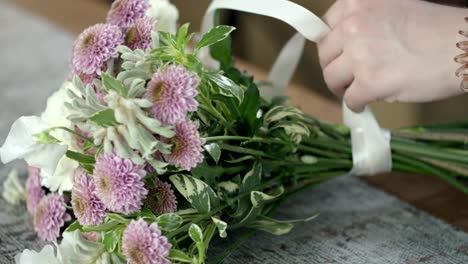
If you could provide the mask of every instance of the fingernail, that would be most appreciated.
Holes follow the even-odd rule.
[[[466,70],[468,69],[468,64],[466,65],[464,65],[457,69],[455,73],[457,77],[468,75],[467,74]]]
[[[455,57],[454,60],[458,63],[464,64],[468,63],[468,53],[464,53],[466,54],[461,54]]]
[[[461,41],[463,42],[458,42],[456,45],[458,48],[464,51],[468,51],[468,41]]]

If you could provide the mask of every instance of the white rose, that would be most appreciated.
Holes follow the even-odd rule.
[[[177,23],[179,16],[179,12],[175,5],[174,5],[167,0],[150,0],[149,2],[150,6],[146,14],[148,17],[152,18],[157,21],[157,31],[163,31],[173,33],[177,33]]]

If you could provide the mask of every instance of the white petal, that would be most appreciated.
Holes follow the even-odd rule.
[[[5,200],[9,203],[13,205],[15,205],[26,198],[26,193],[24,188],[20,180],[19,181],[18,171],[14,168],[8,175],[7,179],[4,181],[3,186],[3,191],[2,195]]]
[[[177,8],[171,3],[167,0],[150,0],[150,7],[147,11],[146,15],[156,20],[157,22],[157,31],[163,31],[172,33],[176,33],[177,29],[177,23],[179,16],[179,12]]]
[[[70,90],[74,92],[78,92],[77,88],[72,83],[68,81],[63,83],[59,90],[52,94],[47,100],[47,105],[45,110],[42,114],[41,118],[46,122],[52,127],[66,127],[70,128],[73,124],[66,118],[71,114],[69,109],[64,104],[72,102],[67,93],[67,90]],[[69,133],[63,130],[56,130],[51,133],[52,135],[61,141],[69,145],[71,137]]]
[[[62,157],[58,163],[57,168],[53,174],[48,173],[41,169],[42,185],[48,188],[54,192],[58,191],[61,193],[65,191],[70,191],[73,186],[73,178],[75,171],[79,166],[78,162],[77,162],[66,157]]]
[[[58,255],[60,259],[63,264],[87,263],[104,264],[121,264],[125,263],[114,253],[109,253],[104,249],[102,244],[89,241],[84,238],[78,230],[73,232],[65,232],[63,235],[63,239],[61,243],[58,248]]]
[[[18,264],[35,264],[39,263],[58,264],[60,263],[56,256],[55,255],[54,251],[54,247],[50,245],[46,245],[40,252],[38,252],[26,249],[21,253],[15,256],[15,263]]]
[[[34,140],[33,135],[43,132],[49,128],[48,124],[39,117],[35,116],[23,116],[14,122],[8,135],[3,145],[0,149],[0,157],[3,163],[7,163],[12,161],[16,159],[20,159],[35,151],[36,151],[38,144]]]
[[[67,151],[68,147],[66,145],[48,144],[39,144],[34,151],[24,156],[25,161],[31,166],[35,167],[40,168],[47,173],[51,175],[55,173],[59,162],[64,156]]]

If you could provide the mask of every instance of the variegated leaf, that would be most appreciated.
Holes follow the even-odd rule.
[[[194,242],[198,243],[202,243],[203,241],[203,233],[201,228],[196,224],[191,224],[191,225],[188,232],[190,237]]]
[[[227,236],[227,232],[226,232],[228,224],[225,222],[217,218],[213,217],[212,216],[212,220],[215,224],[219,232],[219,236],[222,238],[226,238]]]
[[[265,114],[264,119],[267,124],[269,123],[276,122],[282,120],[287,117],[294,117],[302,119],[303,117],[303,113],[298,109],[294,107],[290,107],[281,105],[277,106],[276,106],[271,109]]]
[[[285,187],[281,186],[276,189],[270,194],[268,194],[258,191],[252,191],[251,194],[251,199],[252,205],[256,208],[258,208],[262,206],[268,202],[272,201],[281,196],[284,192],[284,188]]]
[[[191,205],[201,213],[207,213],[211,211],[215,207],[219,206],[219,200],[216,194],[211,187],[201,180],[188,175],[178,174],[170,177],[171,181],[176,188],[186,199]]]

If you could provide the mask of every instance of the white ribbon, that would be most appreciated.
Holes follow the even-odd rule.
[[[331,30],[324,22],[310,11],[301,6],[286,0],[213,0],[206,12],[203,21],[201,32],[206,34],[214,25],[214,19],[215,11],[221,9],[235,10],[272,17],[285,22],[299,32],[291,38],[280,53],[270,72],[268,80],[273,83],[273,89],[263,96],[271,97],[284,94],[287,87],[296,69],[303,51],[306,39],[315,42],[319,41]],[[344,122],[351,130],[353,162],[354,166],[351,173],[358,175],[370,175],[391,170],[392,164],[390,142],[390,132],[381,129],[368,106],[362,113],[353,113],[343,102],[343,112]],[[213,67],[219,67],[218,63],[209,56],[208,50],[203,50],[202,55],[205,62]]]
[[[361,175],[373,175],[379,173],[391,171],[392,167],[392,162],[390,142],[391,136],[389,130],[381,129],[369,107],[366,107],[364,111],[360,113],[356,113],[350,110],[344,102],[343,104],[343,121],[351,130],[352,149],[353,159],[353,168],[351,172],[352,174]]]

